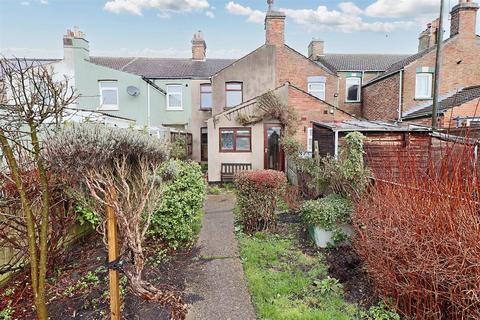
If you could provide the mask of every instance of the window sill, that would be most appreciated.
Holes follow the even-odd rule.
[[[225,151],[227,150],[223,151],[221,150],[218,152],[223,153],[249,153],[253,152],[251,150],[247,151]]]
[[[113,106],[102,106],[97,109],[97,111],[119,111],[119,106],[115,106],[111,105]]]
[[[359,100],[357,101],[346,101],[343,103],[360,103],[363,101]]]
[[[424,101],[433,100],[433,98],[429,97],[431,98],[414,98],[415,101]]]
[[[204,111],[204,112],[208,111],[212,111],[212,108],[200,108],[199,111]]]
[[[172,108],[166,107],[166,111],[184,111],[184,109],[182,108]]]

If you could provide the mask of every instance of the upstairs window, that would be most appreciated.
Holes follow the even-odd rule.
[[[201,84],[200,87],[201,102],[200,107],[201,110],[211,110],[212,108],[212,88],[211,84],[207,83],[205,84]]]
[[[251,152],[251,128],[220,128],[220,152]]]
[[[100,99],[100,109],[105,110],[119,110],[118,97],[118,86],[117,81],[99,81]]]
[[[346,78],[346,102],[360,102],[361,100],[361,78],[357,77],[348,77],[350,78]]]
[[[167,85],[167,104],[166,109],[169,110],[183,110],[182,99],[182,94],[183,86],[181,85]]]
[[[416,75],[415,94],[415,98],[418,99],[431,99],[432,97],[432,79],[433,81],[432,73],[417,73]]]
[[[310,82],[312,83],[308,83],[308,93],[318,98],[318,99],[325,100],[325,83],[323,82]]]
[[[239,82],[229,82],[227,83],[226,84],[226,107],[229,108],[236,106],[242,103],[243,101],[243,83]]]

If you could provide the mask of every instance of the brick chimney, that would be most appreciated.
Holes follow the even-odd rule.
[[[285,20],[286,16],[285,13],[269,9],[266,16],[265,20],[266,40],[266,44],[269,45],[282,46],[285,42]]]
[[[437,19],[428,24],[426,29],[420,33],[419,38],[418,52],[420,52],[433,46],[436,45],[438,38],[439,22],[439,18],[437,18]]]
[[[78,27],[74,27],[73,30],[68,29],[66,33],[63,37],[64,60],[68,63],[74,64],[76,58],[85,60],[89,60],[89,43],[86,39],[85,35]]]
[[[452,37],[458,34],[459,35],[476,36],[476,18],[479,7],[478,3],[473,2],[473,0],[459,0],[459,3],[452,8],[451,15],[451,21],[450,36]]]
[[[324,41],[320,39],[312,39],[308,47],[308,58],[312,60],[315,60],[320,56],[324,55]]]
[[[192,60],[199,61],[205,61],[206,59],[206,47],[207,49],[206,43],[204,39],[203,34],[201,31],[199,31],[195,33],[191,42],[192,44]]]

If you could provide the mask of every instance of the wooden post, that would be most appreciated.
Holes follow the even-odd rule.
[[[319,144],[317,140],[315,140],[314,143],[314,157],[318,165],[319,164],[320,164],[319,146]]]
[[[107,206],[106,210],[107,212],[107,226],[108,248],[108,258],[109,264],[117,260],[119,255],[118,243],[117,236],[117,222],[116,215],[114,210],[111,206]],[[110,300],[111,320],[120,320],[120,305],[119,278],[119,274],[118,270],[109,269],[109,282]],[[116,196],[114,188],[110,188],[110,195],[111,199],[115,199]]]

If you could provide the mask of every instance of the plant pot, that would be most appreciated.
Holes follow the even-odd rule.
[[[325,229],[316,225],[309,225],[308,228],[310,237],[314,242],[317,247],[322,248],[326,248],[328,245],[328,243],[333,243],[333,238],[334,232],[330,230]],[[342,230],[345,234],[349,236],[353,235],[354,231],[352,226],[348,224],[342,224],[337,227]]]

